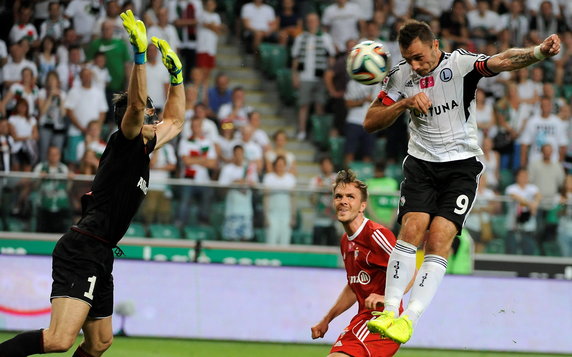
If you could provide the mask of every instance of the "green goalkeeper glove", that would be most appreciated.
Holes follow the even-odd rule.
[[[154,45],[159,48],[162,55],[162,61],[165,66],[169,72],[171,76],[171,85],[178,85],[183,83],[182,66],[181,62],[175,52],[171,48],[167,41],[160,39],[156,37],[152,37],[151,39]]]
[[[147,44],[148,44],[146,30],[144,23],[140,20],[136,20],[131,10],[127,10],[127,11],[119,14],[123,21],[123,25],[125,29],[129,35],[129,39],[134,49],[135,55],[134,60],[136,64],[144,64],[148,58],[146,58]]]

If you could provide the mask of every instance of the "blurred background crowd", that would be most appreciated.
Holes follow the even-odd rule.
[[[558,255],[572,256],[572,134],[570,100],[572,93],[572,2],[565,0],[266,0],[0,0],[0,166],[2,190],[1,229],[63,233],[81,211],[80,195],[89,190],[89,181],[76,178],[94,174],[110,133],[114,131],[111,100],[113,94],[125,90],[133,56],[119,14],[129,8],[146,23],[148,35],[166,39],[183,60],[186,94],[186,123],[181,137],[152,154],[149,194],[128,234],[136,236],[161,236],[267,242],[282,245],[293,243],[335,245],[339,234],[328,190],[336,169],[351,167],[369,184],[371,194],[368,217],[394,228],[402,159],[406,156],[408,115],[404,113],[390,129],[371,135],[360,127],[370,102],[376,97],[380,86],[365,86],[349,80],[344,66],[348,50],[363,40],[382,41],[394,65],[401,60],[395,35],[403,22],[410,18],[427,21],[438,36],[443,52],[459,48],[492,55],[511,47],[534,46],[554,32],[563,40],[561,53],[532,67],[480,80],[477,92],[477,122],[487,170],[479,186],[479,195],[466,226],[479,252]],[[159,112],[164,103],[170,79],[154,46],[149,46],[147,68],[148,93]],[[253,73],[258,85],[242,75],[247,70]],[[11,174],[31,172],[30,176]]]

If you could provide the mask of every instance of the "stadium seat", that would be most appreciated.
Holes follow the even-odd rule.
[[[20,232],[24,231],[24,223],[19,219],[12,217],[7,217],[6,220],[7,227],[7,231],[16,232]]]
[[[332,128],[334,119],[332,115],[328,114],[320,115],[314,114],[310,116],[311,132],[311,139],[319,148],[323,150],[327,150],[329,144],[330,132]]]
[[[493,234],[493,238],[503,240],[507,237],[508,233],[506,225],[506,216],[504,215],[495,215],[491,216],[491,223]]]
[[[487,244],[485,249],[486,253],[493,254],[504,254],[505,252],[505,244],[503,240],[501,239],[493,239]]]
[[[276,77],[277,86],[280,98],[282,102],[286,105],[295,105],[297,101],[298,95],[298,91],[293,87],[292,80],[292,76],[291,69],[287,68],[281,68],[277,70]]]
[[[370,162],[354,161],[349,164],[349,168],[355,172],[358,178],[359,179],[363,181],[374,177],[374,168],[375,170],[374,164]]]
[[[288,63],[288,54],[285,46],[269,43],[264,42],[259,45],[260,63],[260,68],[268,77],[272,79],[276,78],[278,70],[282,68],[286,68]]]
[[[181,238],[181,234],[180,229],[173,225],[161,224],[152,224],[149,226],[150,234],[151,238],[170,239],[174,239]]]
[[[547,256],[558,257],[562,256],[562,255],[559,244],[557,242],[551,241],[547,241],[549,242],[544,242],[542,245],[542,250],[544,255]]]
[[[266,242],[266,233],[264,228],[255,228],[254,231],[254,241],[257,242],[263,243]]]
[[[344,164],[344,157],[345,137],[329,137],[329,152],[335,167],[338,169],[342,168]]]
[[[561,93],[566,100],[569,101],[571,100],[572,96],[572,84],[564,84],[561,89],[562,91]]]
[[[506,188],[507,187],[515,182],[515,180],[513,172],[509,169],[501,169],[500,171],[499,186],[499,190],[500,192],[504,192]]]
[[[217,235],[215,229],[209,226],[186,226],[184,229],[184,236],[186,239],[197,240],[215,240]]]
[[[145,237],[147,236],[145,226],[141,223],[136,222],[132,222],[129,227],[126,233],[125,232],[125,237]]]
[[[306,232],[300,229],[301,230],[294,230],[292,231],[291,242],[293,244],[301,244],[308,245],[312,244],[312,233],[308,232]]]

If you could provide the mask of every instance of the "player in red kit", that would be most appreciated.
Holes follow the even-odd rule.
[[[370,333],[367,327],[367,322],[377,310],[383,310],[387,264],[392,250],[397,241],[391,230],[366,218],[364,214],[367,204],[367,187],[362,181],[358,180],[351,170],[342,170],[337,174],[333,189],[333,204],[338,221],[342,223],[346,233],[342,236],[340,247],[347,275],[347,284],[332,307],[320,322],[311,328],[313,339],[322,338],[328,330],[329,323],[335,318],[358,302],[358,312],[341,334],[332,348],[328,357],[380,357],[393,356],[399,348],[399,344],[378,334]]]

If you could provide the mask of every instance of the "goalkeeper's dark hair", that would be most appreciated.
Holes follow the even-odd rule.
[[[114,112],[113,118],[116,125],[120,127],[121,123],[126,111],[128,103],[128,94],[125,90],[124,92],[114,93],[113,96],[112,101]],[[150,97],[147,97],[146,107],[150,108],[154,107],[151,100]]]
[[[407,20],[400,28],[398,34],[398,42],[400,46],[405,49],[409,47],[415,39],[419,39],[423,43],[431,45],[435,39],[435,35],[427,23],[415,20]]]
[[[346,170],[342,170],[338,172],[336,176],[335,181],[332,187],[332,192],[335,192],[336,188],[340,185],[347,185],[352,184],[360,190],[361,194],[361,201],[366,202],[368,198],[368,194],[367,185],[362,181],[358,179],[354,171],[350,169]]]

